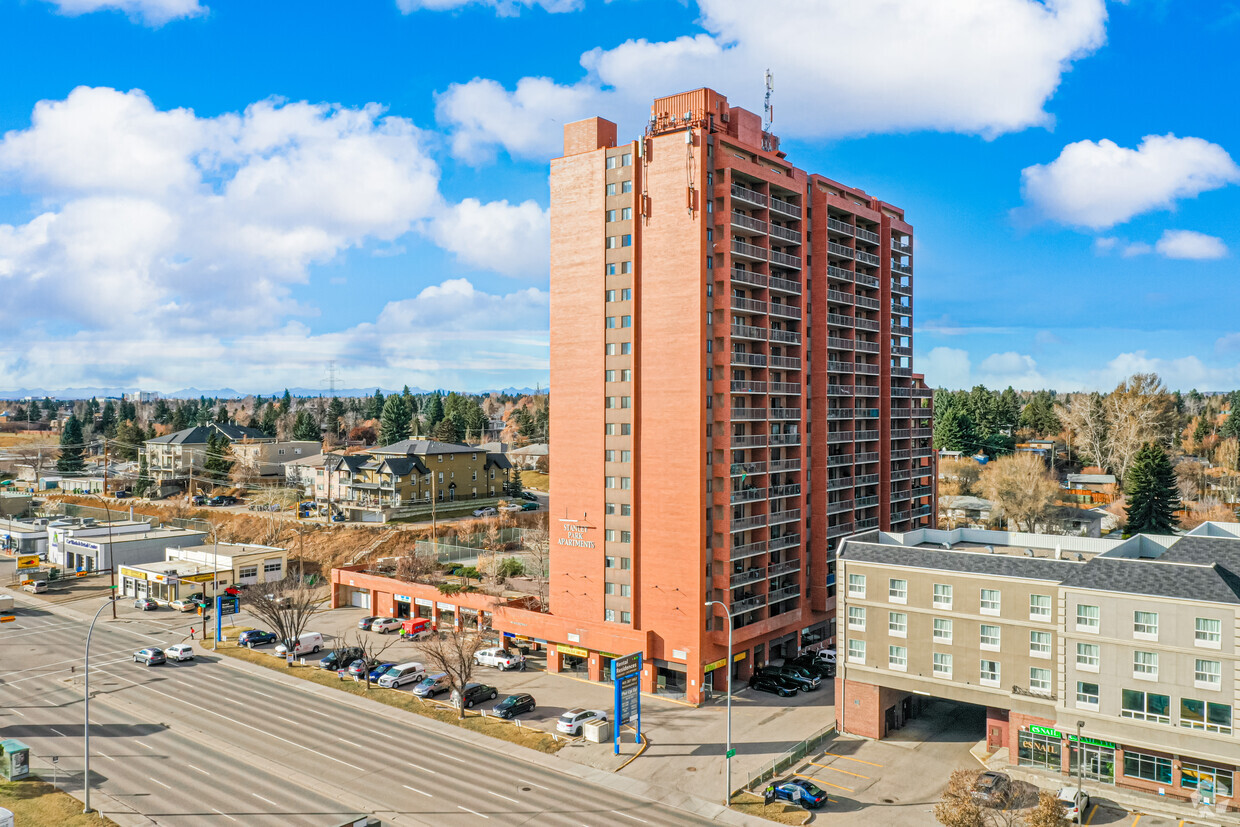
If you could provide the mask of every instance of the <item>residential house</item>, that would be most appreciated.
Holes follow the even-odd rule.
[[[275,443],[276,439],[257,429],[226,424],[211,423],[189,428],[146,441],[141,451],[147,458],[149,475],[154,487],[154,496],[160,497],[180,491],[187,491],[194,487],[193,479],[198,478],[197,487],[209,489],[227,482],[223,480],[207,480],[203,474],[209,437],[213,434],[231,444],[246,441],[250,443]]]
[[[322,443],[317,441],[255,441],[247,438],[232,443],[232,453],[237,463],[249,467],[259,482],[277,482],[286,478],[286,467],[289,462],[322,454]]]

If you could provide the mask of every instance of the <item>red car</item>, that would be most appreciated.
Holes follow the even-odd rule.
[[[241,587],[236,585],[230,585],[224,589],[225,593],[231,596],[240,596],[241,592]]]

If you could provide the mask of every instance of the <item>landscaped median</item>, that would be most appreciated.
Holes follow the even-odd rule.
[[[339,678],[336,672],[296,663],[290,668],[283,659],[270,654],[270,650],[254,650],[241,646],[230,640],[221,640],[215,653],[239,659],[318,684],[359,696],[442,722],[549,754],[557,752],[570,739],[558,739],[541,729],[520,726],[513,722],[467,710],[463,719],[459,718],[457,711],[448,705],[432,701],[424,701],[404,691],[382,688],[372,683],[368,690],[366,682]],[[232,639],[246,629],[238,627],[227,629],[227,636]]]
[[[762,796],[746,792],[740,792],[733,795],[730,808],[746,815],[758,817],[784,824],[795,825],[805,825],[811,817],[811,812],[783,801],[777,801],[768,805],[764,805]]]
[[[88,815],[82,813],[82,803],[77,799],[45,782],[32,778],[20,781],[0,782],[0,806],[13,812],[16,825],[63,825],[67,827],[83,827],[87,825],[116,827],[115,822],[97,813]]]

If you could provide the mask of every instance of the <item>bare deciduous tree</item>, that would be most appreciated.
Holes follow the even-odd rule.
[[[980,485],[983,495],[1001,510],[1010,527],[1014,525],[1019,530],[1036,531],[1039,523],[1044,518],[1059,492],[1059,486],[1047,469],[1045,463],[1041,458],[1029,453],[1022,453],[996,459],[989,463],[981,474]]]
[[[1073,395],[1067,405],[1058,405],[1058,414],[1072,438],[1071,444],[1077,454],[1082,454],[1095,464],[1104,468],[1107,460],[1108,428],[1107,414],[1103,397],[1095,392],[1087,394],[1081,393]]]
[[[8,449],[10,454],[14,457],[14,465],[25,468],[30,468],[33,475],[33,484],[36,490],[44,471],[54,464],[59,455],[55,443],[49,441],[42,444],[33,444],[27,443]]]
[[[969,495],[974,493],[981,474],[982,468],[977,461],[970,458],[946,459],[940,465],[940,473],[942,480],[939,485],[939,495],[944,496],[960,496]]]
[[[1230,471],[1240,471],[1240,440],[1234,437],[1221,440],[1216,450],[1214,461],[1219,466]]]
[[[407,554],[398,559],[396,565],[396,576],[401,579],[412,582],[421,581],[440,571],[440,567],[433,554],[419,553],[415,548]]]
[[[420,648],[428,668],[428,673],[441,672],[446,674],[453,697],[461,699],[464,688],[471,680],[475,654],[487,645],[485,629],[455,629],[442,631],[422,641]],[[464,718],[464,704],[458,700],[457,706],[459,718]]]
[[[1027,827],[1064,827],[1067,823],[1064,805],[1050,792],[1043,791],[1039,793],[1037,803],[1025,817],[1024,822]]]
[[[279,641],[286,644],[297,639],[305,630],[312,617],[320,611],[326,602],[317,589],[307,586],[300,576],[290,574],[280,580],[254,584],[244,590],[241,594],[241,603],[251,613],[267,624]]]
[[[526,574],[533,579],[539,604],[539,611],[545,612],[549,611],[550,567],[550,537],[548,528],[540,527],[528,529],[522,534],[527,558]]]
[[[383,654],[401,639],[395,636],[381,635],[373,633],[367,634],[361,630],[355,630],[352,641],[349,645],[361,650],[367,666],[363,677],[368,691],[371,687],[370,673],[377,664],[381,663]],[[349,664],[338,664],[341,668],[345,668]]]
[[[962,770],[954,770],[950,777],[939,802],[935,804],[934,815],[937,821],[945,827],[984,827],[984,819],[982,809],[972,796],[973,785],[979,775],[978,771]]]
[[[1107,464],[1121,485],[1138,451],[1147,441],[1168,447],[1174,432],[1174,404],[1157,374],[1134,374],[1106,397],[1105,406],[1109,432],[1107,444]]]

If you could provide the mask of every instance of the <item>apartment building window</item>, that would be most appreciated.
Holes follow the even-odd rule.
[[[620,300],[626,301],[632,299],[632,292],[631,288],[625,288],[620,290]]]
[[[898,671],[907,671],[907,648],[902,646],[894,646],[889,646],[889,668]]]
[[[605,218],[606,222],[613,222],[617,220],[618,216],[617,210],[607,210],[605,214]]]
[[[611,556],[605,556],[605,568],[617,568],[617,562],[618,558]]]
[[[1211,766],[1185,762],[1181,762],[1181,787],[1185,789],[1198,789],[1200,780],[1209,779],[1213,781],[1214,790],[1216,795],[1226,797],[1232,796],[1233,784],[1233,773],[1229,770],[1218,769]]]
[[[1201,659],[1195,659],[1194,687],[1217,690],[1221,688],[1221,662]]]
[[[620,236],[608,236],[606,238],[605,245],[606,249],[615,249],[620,247]]]
[[[620,480],[621,485],[620,486],[622,490],[629,490],[631,487],[631,477],[621,477]]]
[[[615,589],[616,584],[612,582],[606,582],[604,592],[605,590],[605,595],[612,595],[616,594]]]
[[[621,516],[631,516],[631,505],[626,503],[620,505],[620,510]]]
[[[1051,655],[1051,633],[1038,631],[1030,631],[1030,653],[1032,657],[1039,658],[1049,658]]]
[[[617,168],[618,164],[618,156],[610,156],[606,158],[606,169],[610,170]]]
[[[953,599],[953,587],[949,584],[936,584],[933,585],[933,608],[951,610]]]
[[[983,650],[994,651],[999,651],[1000,647],[1001,631],[1000,627],[995,625],[986,625],[984,624],[980,626],[980,645]]]
[[[623,410],[631,407],[631,396],[624,396],[620,398],[620,406]]]
[[[620,566],[621,570],[629,570],[631,567],[631,558],[627,557],[621,557],[620,560]]]
[[[1210,648],[1221,648],[1221,621],[1217,619],[1202,618],[1198,617],[1195,621],[1195,645]]]
[[[1169,724],[1170,696],[1134,690],[1123,689],[1121,700],[1121,716],[1138,720],[1143,720],[1156,723]]]
[[[939,653],[933,653],[933,674],[937,677],[951,678],[953,667],[953,655],[946,653]]]
[[[620,262],[620,272],[623,274],[628,274],[632,273],[633,262],[631,261]]]
[[[621,193],[631,193],[633,190],[633,183],[630,179],[625,181],[621,182]]]
[[[616,539],[616,531],[612,529],[605,529],[605,541],[610,542],[614,542]]]
[[[610,462],[614,461],[616,452],[610,449],[605,449],[605,461]]]
[[[1078,681],[1076,699],[1078,707],[1097,709],[1099,702],[1099,685],[1095,683],[1082,682]]]
[[[633,216],[632,209],[631,207],[625,207],[620,210],[622,220],[631,220]]]
[[[624,369],[620,371],[620,381],[628,382],[632,380],[632,373],[631,369]]]
[[[631,354],[631,342],[622,342],[620,346],[620,351],[621,355],[627,355]]]
[[[621,166],[632,166],[632,153],[625,153],[620,156],[621,162]]]
[[[614,622],[616,619],[614,610],[609,608],[604,610],[604,617],[605,621],[610,622]]]
[[[605,302],[612,302],[616,301],[616,290],[605,290]]]
[[[1000,665],[997,661],[987,660],[980,660],[980,681],[982,685],[998,687],[1000,679]]]
[[[605,382],[613,382],[617,380],[617,372],[614,370],[605,370]]]
[[[865,631],[866,625],[866,610],[864,607],[848,606],[848,626],[849,630]]]
[[[889,635],[896,637],[907,637],[907,614],[899,612],[889,612]]]
[[[621,584],[620,591],[621,596],[626,597],[631,597],[631,586],[628,584]]]
[[[616,354],[616,343],[605,343],[605,355],[611,356]]]
[[[980,613],[986,615],[1000,615],[1001,602],[1000,591],[991,589],[980,589]]]
[[[631,461],[631,452],[627,450],[622,450],[620,453],[620,461],[626,463]]]
[[[706,256],[706,270],[713,270],[713,256]]]
[[[1083,632],[1098,633],[1100,628],[1100,610],[1098,606],[1094,605],[1090,605],[1078,604],[1076,608],[1076,630]]]
[[[613,263],[607,263],[605,266],[605,275],[615,275],[617,272],[617,264]]]
[[[627,328],[632,326],[632,318],[629,314],[621,317],[621,328]]]
[[[625,234],[620,237],[620,247],[628,247],[632,245],[632,234]]]
[[[866,640],[849,639],[848,644],[848,659],[850,663],[860,664],[864,664],[865,660],[866,644]]]
[[[901,579],[889,578],[889,602],[898,603],[907,603],[907,580]]]
[[[1051,689],[1051,670],[1044,668],[1031,668],[1029,687],[1031,691],[1049,693]]]
[[[1030,594],[1030,620],[1050,621],[1051,617],[1051,597],[1047,595]]]
[[[631,427],[630,423],[620,423],[620,435],[630,435],[631,431]]]
[[[866,576],[863,574],[854,574],[850,573],[848,576],[848,596],[864,599],[866,596]]]
[[[1133,677],[1138,679],[1149,680],[1157,680],[1158,676],[1158,654],[1153,652],[1135,651],[1133,661]]]
[[[614,515],[616,512],[616,503],[607,502],[605,505],[605,515]]]
[[[616,195],[618,191],[617,185],[615,182],[606,184],[605,194],[610,196],[612,195]]]
[[[631,542],[631,532],[626,530],[620,530],[620,542],[627,544]]]
[[[477,472],[476,470],[472,472],[472,481],[477,481]]]
[[[1125,777],[1136,778],[1167,785],[1171,785],[1172,775],[1171,759],[1128,750],[1124,750],[1123,772]]]
[[[613,489],[617,487],[616,484],[617,478],[613,476],[605,477],[605,488]]]
[[[605,317],[605,329],[612,329],[616,328],[617,317],[607,316],[609,317]]]
[[[1100,654],[1100,649],[1099,645],[1094,644],[1076,643],[1076,662],[1077,668],[1083,671],[1097,672],[1099,670]]]
[[[618,397],[612,397],[610,396],[605,398],[605,407],[613,409],[618,407]]]
[[[1181,698],[1180,727],[1228,734],[1232,734],[1232,709],[1230,705],[1207,702],[1188,698]]]
[[[934,642],[945,643],[952,643],[953,637],[953,621],[950,619],[935,618],[933,621],[933,638]]]
[[[622,610],[620,613],[620,622],[625,623],[631,623],[631,612]]]
[[[1158,615],[1156,612],[1134,611],[1134,638],[1145,640],[1157,640],[1158,636]]]

